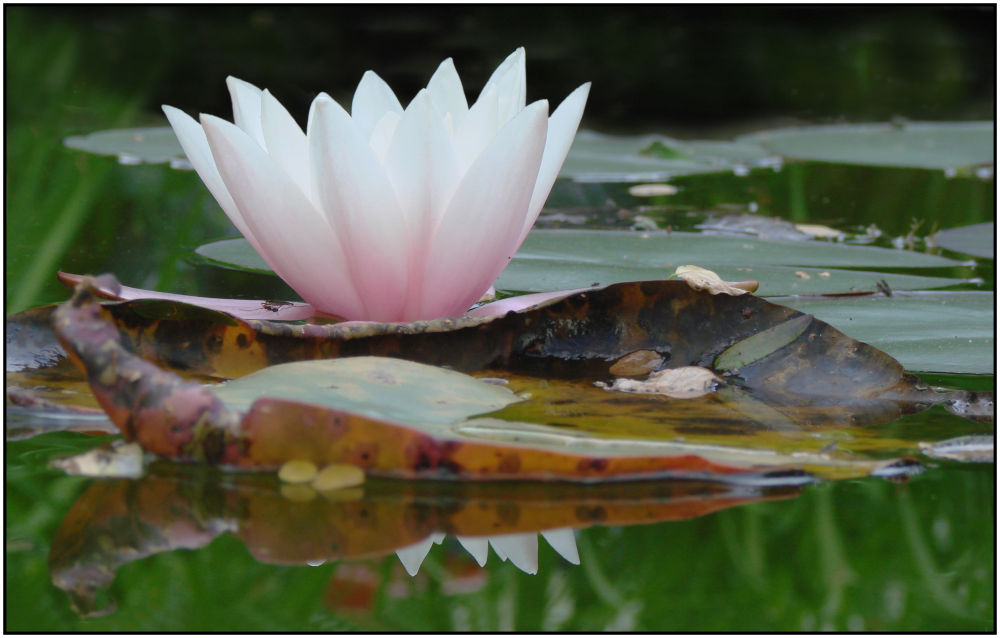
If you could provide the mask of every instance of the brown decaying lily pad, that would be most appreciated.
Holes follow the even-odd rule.
[[[549,377],[607,379],[618,360],[642,349],[661,355],[664,367],[711,366],[717,356],[738,342],[803,314],[748,294],[737,297],[698,292],[681,281],[654,281],[614,285],[581,293],[529,311],[497,317],[446,319],[405,324],[324,325],[237,320],[225,314],[176,303],[139,301],[104,304],[99,314],[116,325],[126,348],[152,362],[174,370],[233,379],[276,363],[360,355],[388,356],[467,372],[492,369]],[[808,358],[791,367],[795,359],[782,349],[741,369],[737,374],[748,387],[780,386],[767,377],[781,365],[800,396],[842,396],[881,395],[897,384],[904,394],[912,381],[896,361],[876,349],[853,340],[813,318],[790,346]]]
[[[263,396],[244,416],[228,408],[203,385],[186,381],[128,352],[122,341],[146,354],[151,349],[174,365],[202,372],[244,349],[256,352],[243,363],[326,356],[372,354],[434,363],[464,370],[503,369],[550,376],[605,377],[619,359],[639,350],[659,352],[667,366],[698,365],[705,367],[743,340],[754,342],[735,368],[727,371],[727,382],[785,405],[857,403],[860,411],[872,403],[877,411],[887,402],[904,402],[916,410],[948,398],[921,386],[888,356],[808,316],[745,294],[737,297],[699,292],[680,282],[643,282],[590,291],[525,312],[496,318],[358,326],[296,326],[242,322],[183,305],[168,308],[178,319],[154,320],[142,316],[142,303],[99,305],[87,280],[54,314],[55,329],[72,360],[85,371],[96,397],[123,434],[154,453],[180,460],[256,469],[275,469],[290,460],[303,459],[320,465],[349,462],[377,475],[420,478],[606,480],[610,478],[725,475],[753,471],[757,468],[714,462],[695,454],[645,456],[567,453],[504,442],[435,437],[421,430],[333,409]],[[762,335],[786,323],[795,323],[793,333],[779,331],[771,351]],[[216,347],[207,350],[196,345],[207,333]],[[172,355],[166,345],[185,346]]]

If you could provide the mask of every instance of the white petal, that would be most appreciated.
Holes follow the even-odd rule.
[[[428,554],[434,542],[433,537],[429,537],[413,545],[403,548],[397,549],[395,552],[409,575],[414,576],[417,574],[422,563]]]
[[[553,549],[569,562],[575,565],[580,565],[580,560],[573,530],[569,528],[557,529],[542,531],[541,534]]]
[[[550,192],[575,137],[589,93],[590,82],[579,87],[566,98],[549,118],[546,144],[532,198],[518,244],[519,247],[535,222]]]
[[[488,94],[481,98],[472,106],[460,125],[455,126],[454,141],[456,151],[458,155],[462,171],[467,170],[486,147],[495,137],[500,127],[499,120],[499,104],[495,87]]]
[[[511,96],[510,107],[515,113],[524,108],[526,101],[526,86],[525,51],[523,47],[519,47],[502,62],[493,73],[483,88],[477,101],[484,98],[494,87],[502,87],[501,95],[505,93]],[[511,115],[506,118],[510,119]]]
[[[363,319],[378,321],[401,321],[407,293],[407,272],[410,236],[391,184],[376,156],[348,114],[333,100],[317,98],[313,104],[314,112],[308,133],[313,179],[319,201],[328,220],[342,242],[351,276],[359,292],[366,311]]]
[[[233,106],[235,124],[252,137],[262,148],[266,148],[261,123],[261,101],[262,91],[254,85],[231,76],[228,76],[226,81],[230,92]]]
[[[261,109],[261,126],[268,153],[275,161],[300,188],[307,197],[311,191],[307,141],[305,134],[289,113],[268,90],[262,92]]]
[[[427,87],[431,100],[434,105],[443,116],[450,114],[454,131],[460,125],[469,109],[461,80],[456,70],[452,59],[448,58],[440,64],[428,83]]]
[[[543,150],[547,119],[547,103],[540,101],[529,106],[502,130],[463,177],[431,241],[425,280],[422,316],[454,316],[462,313],[482,295],[513,256],[534,187]]]
[[[234,225],[251,244],[258,253],[262,253],[260,246],[228,191],[217,168],[202,126],[192,118],[175,107],[163,105],[162,108],[190,162],[215,199]]]
[[[366,141],[369,139],[376,125],[386,112],[394,112],[401,115],[403,111],[402,106],[390,87],[378,75],[371,71],[366,71],[361,80],[354,94],[351,109],[351,116]]]
[[[509,559],[516,567],[529,574],[536,574],[538,569],[538,558],[537,533],[527,533],[492,536],[489,540],[494,549],[504,560]]]
[[[482,568],[488,560],[489,542],[487,538],[479,538],[456,536],[463,549],[464,547]]]
[[[397,127],[401,119],[400,115],[394,112],[387,112],[378,122],[375,127],[369,140],[369,144],[381,163],[385,163],[386,156],[393,139]]]
[[[253,234],[260,242],[262,255],[280,276],[311,304],[323,311],[351,318],[363,316],[360,300],[347,273],[347,263],[337,237],[298,187],[248,135],[231,123],[212,116],[202,115],[202,124],[221,176],[236,205]]]
[[[426,262],[435,256],[428,254],[430,240],[452,197],[460,177],[458,163],[449,134],[439,114],[432,104],[427,90],[421,90],[407,108],[397,128],[385,162],[385,168],[408,228],[410,238],[408,298],[412,301],[420,300],[423,284],[422,279]],[[415,303],[408,316],[418,311],[419,303]]]
[[[499,120],[502,125],[511,119],[525,107],[526,93],[525,57],[523,53],[523,49],[519,49],[520,55],[514,54],[513,66],[496,79],[495,87],[497,91]]]

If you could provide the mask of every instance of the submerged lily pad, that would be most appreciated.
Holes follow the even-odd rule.
[[[931,123],[909,122],[903,124],[873,124],[816,126],[782,129],[751,134],[736,138],[738,143],[756,145],[789,159],[864,165],[935,169],[965,169],[984,164],[992,164],[994,156],[994,124],[990,122]]]

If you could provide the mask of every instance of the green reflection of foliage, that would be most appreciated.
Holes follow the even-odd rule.
[[[122,127],[163,120],[158,116],[141,113],[167,66],[165,57],[152,55],[142,57],[142,73],[131,73],[134,80],[127,95],[113,88],[116,73],[128,73],[134,60],[123,68],[123,60],[142,37],[147,50],[169,50],[164,33],[151,30],[135,33],[112,29],[97,36],[65,20],[22,7],[5,10],[5,49],[12,62],[7,68],[6,87],[16,97],[7,112],[6,293],[7,313],[66,297],[65,289],[55,281],[55,271],[96,272],[110,270],[129,273],[129,283],[161,289],[192,289],[191,268],[183,262],[192,247],[223,233],[230,226],[193,173],[168,170],[165,166],[122,166],[111,159],[82,154],[63,147],[63,137],[106,127]]]

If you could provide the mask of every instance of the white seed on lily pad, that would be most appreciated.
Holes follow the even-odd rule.
[[[353,465],[345,464],[332,464],[323,468],[313,479],[311,484],[313,488],[321,492],[356,486],[362,484],[365,479],[364,472],[359,468]]]
[[[279,479],[287,483],[305,483],[314,479],[317,474],[317,468],[315,464],[306,460],[291,460],[282,465],[278,473]]]

